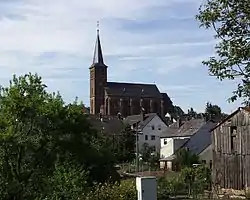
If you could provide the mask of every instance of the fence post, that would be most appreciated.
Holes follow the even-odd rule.
[[[146,177],[137,177],[136,180],[136,186],[138,198],[138,200],[157,200],[157,184],[156,177],[150,176]]]

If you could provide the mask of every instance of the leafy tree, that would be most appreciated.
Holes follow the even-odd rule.
[[[221,109],[218,105],[214,105],[209,102],[207,102],[205,110],[205,115],[207,119],[208,120],[212,120],[219,121],[225,118],[226,117],[228,116],[224,113],[222,113]]]
[[[200,163],[199,156],[195,154],[194,154],[186,149],[185,148],[181,148],[183,149],[178,150],[176,154],[175,164],[177,169],[177,170],[181,169],[185,167],[192,167],[193,164],[198,164]]]
[[[125,125],[124,129],[121,132],[118,137],[117,136],[114,142],[115,142],[115,146],[114,151],[116,154],[117,161],[121,163],[127,162],[131,162],[135,157],[135,145],[136,139],[134,131],[133,131],[129,125]]]
[[[199,8],[199,13],[196,17],[202,27],[209,29],[213,29],[215,32],[215,37],[220,42],[215,46],[216,56],[212,57],[207,61],[202,62],[208,67],[211,74],[221,80],[227,79],[231,80],[236,79],[242,81],[238,84],[238,88],[233,92],[233,96],[228,100],[233,101],[240,97],[244,98],[244,103],[248,105],[250,98],[250,59],[249,61],[250,53],[250,7],[249,0],[209,0]]]
[[[148,143],[144,143],[141,150],[141,157],[144,162],[149,162],[151,155],[154,151],[152,150],[154,150],[153,147],[149,146],[149,145]]]
[[[197,118],[197,112],[191,107],[192,108],[188,109],[188,113],[187,113],[190,118]]]
[[[79,198],[83,196],[84,192],[88,192],[88,190],[84,191],[83,192],[83,187],[88,188],[87,180],[88,174],[84,171],[83,167],[78,165],[74,163],[66,163],[59,165],[57,164],[53,173],[48,179],[48,184],[51,187],[47,187],[46,196],[44,199],[52,200],[65,199],[70,199],[74,200]]]
[[[81,171],[86,171],[89,175],[87,178],[88,183],[95,181],[105,181],[115,173],[114,168],[115,161],[110,151],[105,148],[105,139],[100,136],[90,125],[82,111],[82,105],[78,105],[76,101],[71,104],[66,105],[59,94],[50,94],[45,91],[46,87],[38,75],[27,74],[18,78],[15,75],[7,88],[1,88],[0,95],[0,181],[1,185],[0,194],[0,199],[34,199],[45,195],[46,188],[50,187],[48,178],[56,174],[57,166],[63,167],[65,163],[75,163],[82,167]]]

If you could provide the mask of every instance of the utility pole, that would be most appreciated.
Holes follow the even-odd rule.
[[[138,138],[139,128],[138,127],[139,121],[136,126],[136,172],[139,172],[139,149]]]

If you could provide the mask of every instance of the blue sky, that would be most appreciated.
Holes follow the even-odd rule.
[[[199,24],[194,18],[202,1],[196,0],[96,0],[89,1],[75,0],[0,0],[0,84],[7,85],[13,74],[22,74],[30,72],[38,73],[47,85],[49,91],[59,91],[67,102],[73,101],[76,95],[87,105],[89,105],[89,73],[88,69],[91,64],[96,36],[96,21],[100,20],[100,33],[105,62],[108,66],[108,77],[109,81],[156,83],[160,90],[168,93],[174,104],[181,106],[186,112],[191,106],[199,112],[203,111],[207,101],[217,104],[226,112],[230,112],[239,106],[240,102],[229,104],[227,99],[237,84],[226,81],[222,82],[208,75],[208,69],[200,63],[214,54],[213,48],[216,43],[213,37],[213,32],[198,28]]]

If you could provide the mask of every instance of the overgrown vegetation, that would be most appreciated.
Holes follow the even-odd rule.
[[[14,76],[9,86],[5,88],[1,88],[0,95],[0,181],[1,185],[0,194],[0,199],[32,200],[37,199],[74,199],[83,192],[85,188],[89,187],[95,183],[114,182],[120,179],[114,167],[116,162],[115,157],[112,153],[110,145],[104,137],[92,128],[89,122],[82,111],[83,106],[76,101],[70,104],[65,104],[60,94],[51,94],[46,91],[46,87],[38,75],[27,74],[19,77]]]
[[[200,166],[196,167],[190,168],[185,168],[180,172],[179,176],[170,178],[163,177],[158,180],[158,186],[157,190],[158,194],[157,193],[158,200],[164,200],[175,197],[181,196],[188,197],[197,198],[200,196],[204,196],[204,191],[210,188],[210,171],[204,166]],[[89,192],[86,196],[81,199],[86,200],[137,200],[137,195],[135,183],[135,179],[122,181],[120,185],[117,184],[113,185],[106,184],[104,185],[96,185],[91,192]]]
[[[175,170],[179,171],[180,170],[186,167],[192,167],[194,163],[195,164],[199,164],[200,162],[199,156],[195,154],[191,153],[191,152],[184,148],[181,149],[176,152],[176,158],[174,162],[174,166]]]

